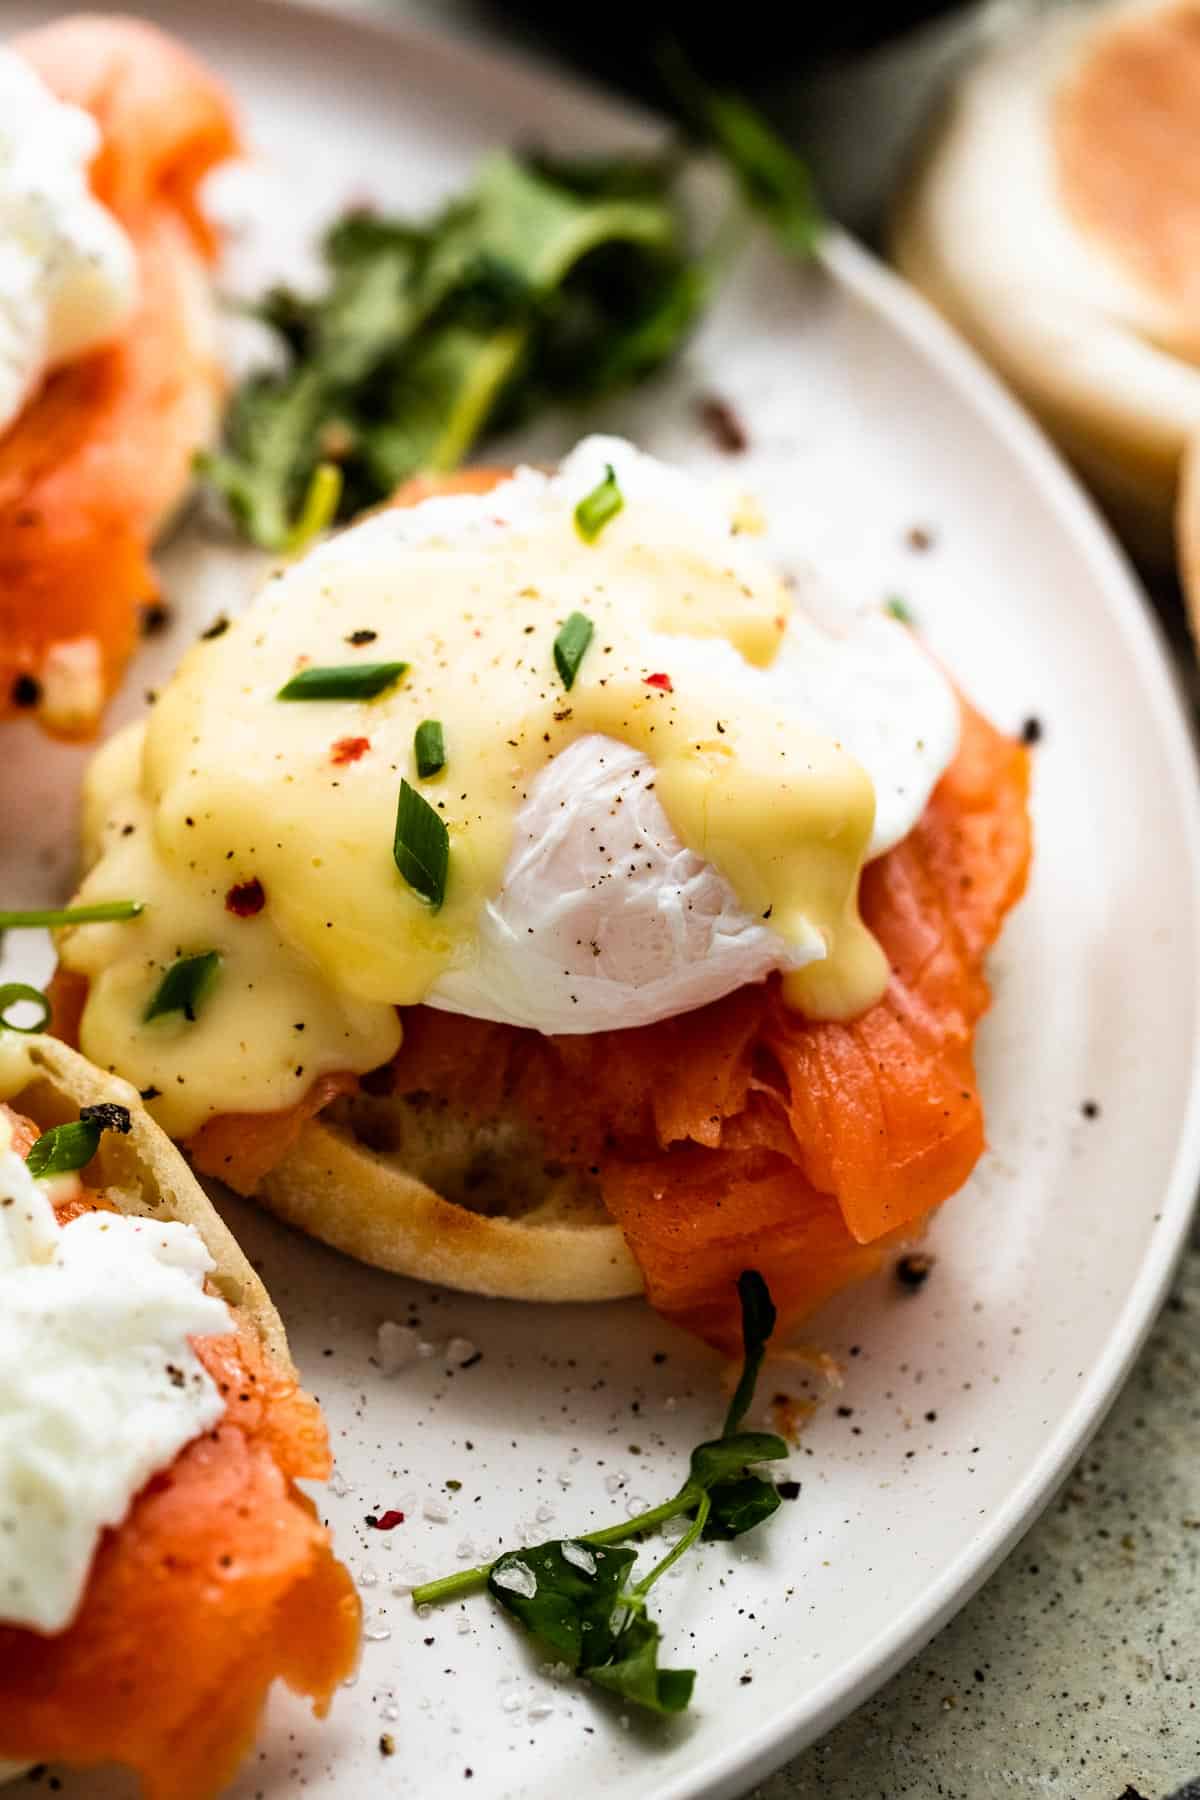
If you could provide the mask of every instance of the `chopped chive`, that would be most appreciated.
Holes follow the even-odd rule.
[[[421,779],[426,779],[438,773],[445,765],[446,760],[443,728],[439,720],[425,720],[419,724],[414,735],[414,749],[418,774]]]
[[[177,959],[165,973],[143,1016],[145,1022],[179,1011],[190,1022],[194,1022],[199,1006],[207,995],[217,975],[221,961],[220,952],[209,951]]]
[[[333,523],[340,503],[343,485],[342,472],[336,464],[326,461],[318,464],[313,473],[299,515],[289,531],[285,547],[287,552],[295,554],[301,551]]]
[[[0,1027],[27,1034],[42,1031],[50,1021],[52,1013],[51,1006],[45,994],[35,987],[19,982],[0,984]],[[8,1017],[9,1009],[25,1004],[34,1005],[40,1009],[40,1016],[33,1024],[23,1025]]]
[[[914,624],[914,616],[910,608],[904,599],[896,595],[892,595],[886,600],[884,610],[888,615],[902,623],[910,626]]]
[[[396,867],[407,883],[437,911],[444,901],[448,866],[449,841],[447,828],[441,817],[407,781],[402,780],[398,804],[393,849]]]
[[[282,701],[364,700],[373,699],[388,690],[407,672],[409,665],[405,662],[391,662],[304,668],[293,677],[277,692],[276,699]]]
[[[564,687],[568,691],[572,688],[580,665],[594,634],[593,622],[584,614],[577,611],[569,615],[555,638],[553,649],[556,666]]]
[[[131,1129],[131,1117],[127,1108],[113,1103],[81,1108],[79,1119],[48,1129],[32,1145],[27,1157],[27,1167],[33,1176],[41,1178],[73,1172],[84,1167],[96,1154],[102,1133],[107,1130],[126,1135]]]
[[[145,909],[143,901],[121,900],[67,908],[0,911],[0,930],[41,927],[54,928],[80,924],[123,921],[135,918]]]
[[[604,526],[623,509],[624,501],[612,464],[607,464],[605,478],[577,504],[574,515],[577,528],[581,536],[588,542],[594,541]]]

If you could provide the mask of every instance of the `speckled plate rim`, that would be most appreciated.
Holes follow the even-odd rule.
[[[1156,1318],[1185,1242],[1200,1176],[1200,1053],[1194,1052],[1187,1099],[1171,1174],[1161,1198],[1160,1222],[1099,1358],[1033,1464],[968,1545],[890,1625],[863,1643],[854,1659],[754,1730],[737,1733],[727,1749],[700,1769],[685,1766],[653,1787],[651,1800],[721,1800],[741,1794],[840,1721],[918,1652],[977,1591],[1044,1509],[1114,1400]],[[832,231],[821,252],[826,266],[842,287],[887,323],[916,359],[923,360],[1038,485],[1087,575],[1097,606],[1117,633],[1156,717],[1185,851],[1198,1003],[1200,993],[1200,763],[1162,631],[1127,562],[1099,514],[1036,425],[981,361],[913,290],[842,232]],[[655,120],[632,104],[479,34],[472,40],[357,4],[335,4],[330,0],[249,0],[258,16],[318,15],[349,33],[386,40],[392,53],[409,49],[427,68],[454,62],[470,81],[500,81],[565,109],[577,101],[593,113],[606,110],[636,136],[655,132]],[[161,14],[172,10],[134,2],[130,10]]]

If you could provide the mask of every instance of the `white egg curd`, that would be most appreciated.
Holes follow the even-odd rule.
[[[203,1290],[212,1260],[193,1228],[95,1210],[59,1226],[52,1198],[73,1176],[37,1181],[13,1145],[10,1121],[0,1112],[0,1623],[54,1635],[68,1628],[82,1601],[93,1557],[105,1529],[119,1524],[144,1483],[223,1416],[224,1402],[191,1346],[191,1337],[221,1334],[232,1328],[227,1305]],[[6,1039],[0,1059],[0,1097],[23,1086],[18,1047]]]
[[[298,1101],[321,1073],[375,1069],[400,1047],[399,1006],[420,1003],[556,1034],[635,1026],[687,1011],[780,970],[787,1001],[813,1016],[853,1017],[882,993],[886,963],[856,906],[862,866],[909,832],[958,744],[956,696],[908,629],[877,611],[846,614],[832,630],[807,615],[762,550],[741,531],[732,498],[664,467],[617,439],[584,441],[553,475],[524,468],[497,489],[380,513],[330,540],[269,582],[245,616],[192,649],[145,724],[116,737],[94,760],[86,792],[85,840],[94,862],[78,900],[142,902],[136,919],[72,927],[60,937],[61,962],[90,982],[80,1035],[85,1054],[134,1081],[171,1134],[186,1137],[216,1113],[277,1110]]]
[[[19,54],[0,48],[0,433],[10,427],[48,372],[109,342],[130,319],[138,296],[135,251],[118,221],[90,192],[87,172],[101,145],[97,123],[82,109],[60,102]]]

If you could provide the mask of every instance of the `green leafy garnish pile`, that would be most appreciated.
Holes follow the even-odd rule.
[[[382,499],[417,472],[444,472],[457,466],[483,433],[512,426],[547,405],[581,403],[642,379],[675,355],[700,317],[727,262],[744,203],[762,212],[789,251],[810,251],[818,217],[804,168],[762,121],[734,99],[700,90],[688,93],[691,126],[715,145],[731,172],[735,207],[709,243],[696,244],[680,186],[689,159],[682,149],[575,161],[499,152],[486,159],[468,191],[432,219],[417,223],[361,211],[343,216],[323,241],[328,284],[315,297],[278,287],[251,310],[277,337],[285,367],[252,375],[233,397],[222,449],[201,462],[247,536],[272,551],[295,549],[332,507],[343,520]]]
[[[577,1675],[655,1713],[677,1713],[689,1705],[696,1671],[658,1668],[660,1628],[647,1611],[647,1597],[658,1580],[700,1539],[733,1539],[766,1521],[781,1504],[776,1484],[754,1471],[756,1465],[786,1457],[789,1446],[777,1435],[741,1430],[777,1315],[765,1282],[757,1271],[745,1271],[738,1279],[744,1350],[743,1369],[719,1438],[698,1445],[691,1454],[687,1478],[666,1502],[618,1525],[501,1554],[497,1561],[417,1587],[411,1597],[417,1606],[460,1598],[483,1587],[553,1656]],[[637,1552],[623,1544],[675,1518],[687,1518],[688,1528],[643,1578],[628,1585]]]

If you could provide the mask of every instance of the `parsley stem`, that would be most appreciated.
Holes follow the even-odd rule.
[[[493,1564],[489,1563],[455,1573],[413,1588],[411,1597],[413,1606],[434,1605],[478,1591],[486,1586]]]
[[[671,1549],[633,1589],[634,1596],[643,1597],[664,1573],[689,1550],[701,1535],[711,1510],[711,1500],[708,1491],[702,1491],[699,1496],[695,1517],[688,1529],[678,1540]]]
[[[698,1502],[698,1492],[689,1482],[673,1498],[622,1523],[575,1537],[574,1542],[593,1545],[617,1544],[676,1517]],[[414,1606],[435,1605],[476,1592],[485,1587],[494,1564],[490,1563],[464,1570],[414,1588],[411,1597]],[[678,1544],[660,1567],[664,1567],[682,1553]],[[695,1528],[679,1541],[685,1547],[695,1539]],[[706,1518],[708,1507],[706,1494],[700,1500]]]
[[[677,1516],[697,1501],[696,1491],[689,1482],[673,1497],[654,1508],[648,1510],[623,1523],[581,1535],[575,1541],[591,1545],[604,1545],[620,1543],[632,1536],[653,1528]]]

